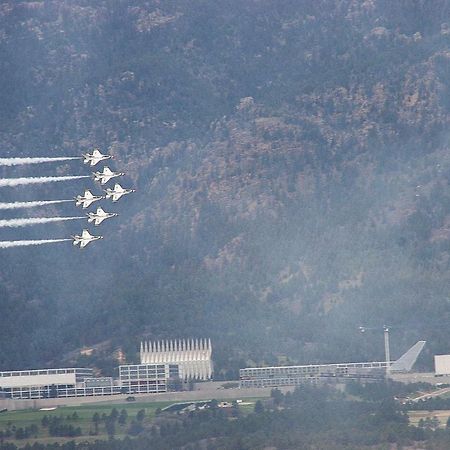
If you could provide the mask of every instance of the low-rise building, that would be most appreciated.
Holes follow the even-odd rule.
[[[393,374],[407,373],[411,370],[424,346],[426,341],[419,341],[395,361],[367,362],[301,365],[295,366],[259,367],[240,369],[240,387],[270,387],[293,386],[308,382],[316,383],[322,381],[326,381],[365,380],[366,381],[382,379]]]
[[[437,376],[441,376],[450,375],[450,355],[435,355],[434,357],[435,369],[435,375]]]
[[[123,365],[119,366],[119,382],[122,388],[122,390],[128,393],[152,393],[167,392],[168,388],[169,380],[176,380],[180,378],[179,366],[175,364],[140,364],[138,365]]]
[[[309,365],[289,366],[259,367],[240,369],[240,388],[253,387],[270,387],[293,386],[302,384],[306,382],[311,382],[315,383],[326,380],[349,379],[383,379],[385,375],[388,363],[384,362],[367,362],[363,363],[346,363]]]
[[[120,391],[120,388],[114,387],[111,381],[103,386],[93,385],[91,381],[86,384],[87,380],[93,380],[93,370],[88,368],[60,368],[58,369],[45,369],[14,371],[6,371],[0,372],[0,393],[3,397],[15,399],[31,399],[84,396],[107,395]]]
[[[88,368],[69,368],[8,371],[0,372],[0,397],[15,399],[36,399],[49,398],[98,396],[120,394],[158,393],[173,390],[179,390],[183,388],[183,382],[194,380],[206,380],[212,377],[211,340],[198,340],[160,341],[141,344],[141,364],[119,365],[119,379],[114,379],[110,377],[94,377],[93,370]]]

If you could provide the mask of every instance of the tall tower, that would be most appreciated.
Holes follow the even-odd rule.
[[[388,326],[384,326],[384,341],[385,349],[386,369],[386,373],[389,374],[390,370],[391,361],[390,358],[390,352],[389,333],[389,328]]]

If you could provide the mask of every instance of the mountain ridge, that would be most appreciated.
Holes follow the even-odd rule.
[[[448,333],[442,325],[448,315],[449,210],[447,206],[450,163],[448,155],[449,91],[449,27],[442,19],[449,8],[445,1],[431,7],[425,2],[254,2],[188,2],[126,1],[112,5],[80,1],[5,3],[0,11],[0,106],[0,141],[4,156],[41,155],[45,148],[52,155],[73,155],[97,145],[117,157],[116,167],[127,172],[126,183],[139,191],[116,205],[122,220],[101,230],[108,239],[80,254],[67,247],[8,251],[0,265],[5,314],[0,340],[10,345],[0,351],[0,367],[7,369],[58,361],[66,351],[110,339],[134,359],[140,337],[159,338],[211,336],[216,349],[217,370],[221,377],[250,361],[275,363],[284,356],[298,362],[382,359],[381,337],[361,338],[358,325],[393,325],[394,353],[400,354],[417,339],[428,339],[430,346],[422,364],[429,366],[432,352],[447,352]],[[41,198],[72,195],[82,188],[72,184],[42,187],[32,192]],[[73,225],[22,231],[20,237],[72,234]],[[29,191],[1,190],[2,199],[29,198]],[[18,168],[13,171],[2,168],[0,176],[29,175],[36,169]],[[72,163],[57,168],[59,173],[90,171]],[[25,263],[27,278],[19,276]]]

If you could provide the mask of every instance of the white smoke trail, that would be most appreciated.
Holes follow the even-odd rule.
[[[53,182],[74,180],[86,178],[90,178],[90,175],[84,175],[80,176],[68,176],[36,177],[18,178],[14,178],[0,179],[0,187],[10,186],[12,187],[20,185],[37,184]]]
[[[10,166],[30,164],[35,164],[49,162],[58,162],[79,159],[82,157],[36,157],[32,158],[28,157],[26,158],[0,158],[0,166]]]
[[[71,239],[51,239],[47,240],[33,240],[11,241],[0,241],[0,248],[6,248],[24,246],[31,246],[62,242],[69,241],[71,241]]]
[[[0,228],[6,227],[10,227],[14,228],[27,226],[29,225],[42,224],[63,221],[75,220],[86,219],[86,217],[52,217],[50,218],[28,218],[14,219],[0,220]]]
[[[0,210],[9,210],[14,209],[29,208],[49,205],[62,203],[69,202],[73,202],[73,200],[52,200],[50,201],[37,201],[21,202],[5,203],[1,203],[0,201]]]

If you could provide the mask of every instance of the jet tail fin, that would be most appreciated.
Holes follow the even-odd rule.
[[[390,372],[409,372],[412,368],[416,361],[424,346],[427,341],[419,341],[413,346],[397,360],[392,363],[390,367]]]

